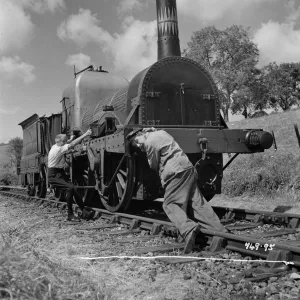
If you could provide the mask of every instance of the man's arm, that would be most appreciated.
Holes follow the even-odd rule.
[[[92,130],[90,129],[88,129],[87,132],[82,135],[76,139],[72,141],[69,145],[69,149],[73,148],[74,147],[78,144],[85,138],[88,136],[90,136],[92,134]]]
[[[156,171],[160,170],[159,169],[160,156],[159,149],[154,148],[156,147],[151,147],[150,151],[147,151],[147,157],[150,168]]]
[[[75,139],[75,135],[71,135],[70,139],[68,141],[67,139],[67,144],[69,144]]]

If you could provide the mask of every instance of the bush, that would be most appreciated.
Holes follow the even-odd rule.
[[[299,173],[300,167],[299,158],[291,153],[281,153],[275,156],[271,156],[267,154],[258,154],[244,155],[239,159],[236,160],[224,175],[223,188],[223,193],[224,193],[230,196],[240,196],[246,193],[250,195],[271,195],[280,190],[291,188],[298,189],[300,188],[300,178]]]
[[[16,185],[18,182],[18,176],[14,173],[10,171],[5,171],[2,173],[0,173],[0,184],[9,185]]]

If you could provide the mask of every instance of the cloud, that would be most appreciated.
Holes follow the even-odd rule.
[[[65,4],[64,0],[47,0],[46,3],[47,8],[52,12],[53,12],[57,9],[61,9],[65,8]]]
[[[289,23],[280,23],[272,21],[268,21],[267,23],[263,23],[254,36],[254,42],[258,44],[259,52],[260,50],[260,57],[259,66],[262,66],[274,61],[278,63],[287,62],[300,62],[300,30],[296,30],[293,22]]]
[[[9,51],[16,49],[20,49],[24,47],[28,42],[32,36],[34,28],[34,26],[29,15],[25,13],[23,9],[19,6],[12,2],[8,0],[1,0],[0,3],[0,54]]]
[[[8,109],[6,108],[2,108],[0,105],[0,114],[7,115],[13,115],[19,111],[20,110],[20,106],[16,106],[12,108]]]
[[[126,17],[122,24],[121,33],[117,33],[111,34],[100,26],[100,20],[98,20],[97,15],[93,15],[90,10],[80,9],[78,15],[72,15],[58,27],[57,33],[60,39],[64,41],[71,40],[81,47],[85,46],[89,43],[94,43],[98,45],[105,54],[112,58],[114,66],[114,71],[119,73],[129,79],[142,69],[147,67],[156,61],[157,50],[156,25],[156,21],[148,22],[136,20],[132,17]]]
[[[65,63],[66,64],[71,66],[75,65],[77,71],[85,68],[91,65],[91,59],[89,56],[82,53],[77,53],[79,54],[69,55]]]
[[[10,57],[2,57],[0,60],[0,74],[5,78],[11,79],[18,78],[23,80],[25,84],[28,84],[32,82],[36,79],[35,75],[33,74],[34,66],[33,66],[22,61],[21,61],[20,57],[16,56],[14,58]]]
[[[65,8],[65,0],[10,0],[21,7],[25,9],[28,9],[37,13],[41,13],[42,14],[48,11],[52,12],[52,13],[56,11],[56,10],[60,10]]]
[[[125,75],[129,79],[143,69],[157,61],[157,21],[147,22],[136,20],[129,16],[124,22],[123,27],[123,33],[115,35],[114,43],[109,46],[114,60],[115,71]]]
[[[148,1],[141,2],[143,1],[140,0],[122,0],[117,8],[118,14],[121,15],[122,15],[133,12],[134,11],[139,11],[143,9],[147,6],[148,6]]]
[[[90,10],[80,8],[78,15],[72,15],[58,27],[57,33],[60,39],[64,40],[64,41],[68,39],[72,40],[77,44],[83,48],[87,43],[92,42],[103,44],[104,45],[113,43],[113,37],[105,30],[99,27],[100,21],[98,20],[96,15],[92,15]]]
[[[286,19],[286,23],[288,23],[295,22],[298,18],[299,20],[300,14],[300,4],[297,9],[296,4],[296,0],[288,0],[285,4],[285,6],[288,12],[288,15]]]
[[[280,0],[217,0],[178,0],[177,3],[177,8],[179,13],[188,17],[192,17],[204,23],[204,24],[218,20],[224,17],[228,18],[230,15],[235,16],[244,13],[248,7],[252,6],[255,4],[260,4],[264,2],[275,2]]]
[[[33,35],[35,25],[32,22],[30,15],[27,11],[33,11],[39,13],[44,13],[48,11],[54,12],[58,9],[61,9],[65,7],[65,0],[0,0],[0,54],[2,54],[14,50],[18,50],[23,48],[29,42]]]

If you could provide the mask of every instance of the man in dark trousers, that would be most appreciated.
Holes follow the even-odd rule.
[[[163,208],[168,217],[179,230],[180,234],[185,238],[185,244],[184,253],[190,253],[194,247],[195,239],[201,228],[224,232],[228,232],[226,228],[221,224],[219,219],[211,207],[203,197],[197,184],[197,171],[189,160],[187,156],[180,147],[171,135],[162,130],[156,130],[154,127],[149,129],[137,130],[129,134],[127,138],[131,141],[131,145],[139,148],[142,152],[146,152],[148,162],[151,168],[159,173],[162,185],[165,190]]]
[[[68,215],[67,220],[70,221],[80,222],[80,218],[74,216],[72,207],[73,201],[73,196],[74,196],[76,203],[82,211],[82,217],[87,219],[91,212],[85,208],[82,200],[75,188],[75,186],[67,181],[68,180],[63,168],[65,164],[65,153],[76,145],[80,143],[83,139],[90,135],[93,132],[89,129],[86,133],[74,140],[74,136],[72,136],[70,140],[67,140],[67,136],[64,134],[60,134],[56,136],[55,140],[56,144],[54,144],[49,152],[48,157],[48,181],[53,187],[57,188],[62,191],[66,191],[67,195],[66,199],[67,203]],[[68,145],[67,142],[72,142]]]

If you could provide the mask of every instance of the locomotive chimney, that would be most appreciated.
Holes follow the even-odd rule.
[[[177,13],[176,0],[156,0],[157,14],[157,19],[158,41],[158,60],[170,56],[181,56],[180,46],[178,34],[178,26]]]

